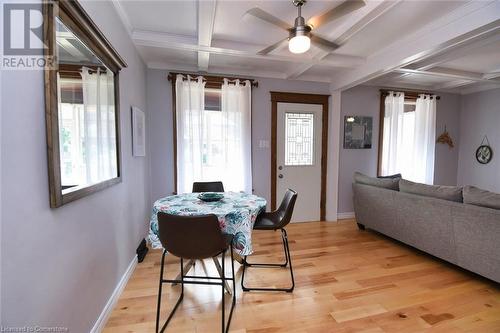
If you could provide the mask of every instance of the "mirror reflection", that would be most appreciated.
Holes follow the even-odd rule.
[[[69,29],[57,18],[56,36],[58,67],[57,80],[61,186],[63,194],[95,184],[118,176],[117,157],[117,143],[115,109],[114,73]]]

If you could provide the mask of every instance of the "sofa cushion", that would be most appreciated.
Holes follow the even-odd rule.
[[[436,198],[451,201],[459,202],[463,202],[462,191],[462,187],[453,186],[431,185],[424,184],[412,182],[404,179],[401,179],[399,183],[399,188],[401,192],[404,192],[418,195]]]
[[[463,190],[463,199],[464,203],[479,206],[496,209],[500,210],[500,194],[481,189],[473,186],[465,186]]]
[[[380,178],[370,177],[359,172],[355,172],[354,175],[354,179],[355,183],[374,186],[393,190],[399,190],[399,182],[400,178]]]
[[[397,178],[401,179],[402,178],[402,174],[400,173],[397,174],[384,176],[377,176],[377,178],[382,179],[393,179]]]

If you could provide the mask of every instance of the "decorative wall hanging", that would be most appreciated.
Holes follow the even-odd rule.
[[[344,121],[344,149],[372,149],[372,124],[373,122],[372,117],[360,116],[345,116]]]
[[[454,146],[453,140],[449,134],[445,125],[444,131],[437,139],[436,143],[446,144],[451,148],[455,147]]]
[[[143,111],[136,107],[132,107],[132,126],[133,148],[133,156],[138,156],[140,157],[145,156],[145,144],[146,146],[145,139],[145,115]]]
[[[492,159],[493,155],[493,151],[491,147],[488,139],[486,135],[485,135],[481,143],[481,144],[476,151],[476,158],[479,163],[484,164],[488,164]]]

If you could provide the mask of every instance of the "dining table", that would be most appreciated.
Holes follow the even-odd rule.
[[[208,202],[200,199],[200,193],[186,193],[168,196],[159,199],[154,203],[151,214],[148,241],[153,249],[162,249],[163,247],[158,236],[158,220],[157,216],[160,211],[171,215],[194,216],[212,214],[216,215],[222,232],[233,235],[233,249],[236,254],[242,256],[246,256],[252,254],[253,250],[252,245],[252,232],[255,221],[258,215],[265,210],[267,203],[265,199],[261,197],[243,192],[223,192],[223,198],[217,201]],[[186,273],[194,264],[194,260],[189,260],[183,269]],[[222,271],[219,262],[216,258],[213,258],[214,263],[220,275]],[[229,286],[226,284],[226,289],[231,293]]]

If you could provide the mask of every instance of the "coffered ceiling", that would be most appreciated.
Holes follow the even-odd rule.
[[[314,46],[306,53],[298,55],[290,53],[286,44],[267,55],[256,54],[260,50],[288,36],[286,31],[245,13],[252,8],[258,7],[292,25],[297,13],[292,1],[284,0],[273,1],[211,0],[157,1],[113,0],[114,5],[147,67],[174,70],[331,82],[333,89],[342,89],[361,83],[458,92],[499,85],[500,57],[500,1],[379,1],[365,0],[365,6],[314,30],[319,36],[338,43],[341,47],[330,53]],[[303,6],[302,15],[306,20],[339,5],[345,1],[320,1],[310,0]]]

